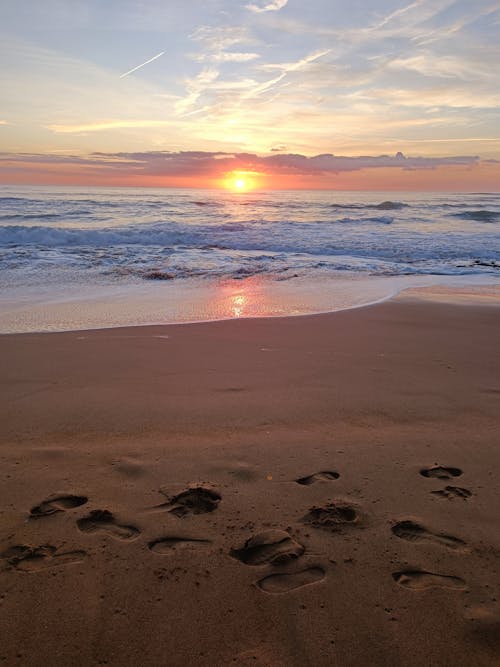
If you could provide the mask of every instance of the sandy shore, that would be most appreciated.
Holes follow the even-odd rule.
[[[498,515],[500,452],[499,308],[399,300],[365,308],[319,316],[0,337],[1,390],[0,589],[0,664],[11,666],[227,666],[487,666],[500,664],[500,534]]]

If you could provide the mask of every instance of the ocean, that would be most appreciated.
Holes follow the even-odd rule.
[[[500,193],[403,193],[316,191],[231,192],[207,190],[129,188],[0,186],[0,331],[36,331],[213,319],[248,316],[302,314],[355,306],[384,298],[404,287],[435,284],[497,284],[500,273]],[[240,297],[240,308],[234,305],[235,294]]]

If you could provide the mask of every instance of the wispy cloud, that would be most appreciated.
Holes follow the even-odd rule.
[[[187,95],[175,104],[178,113],[184,113],[190,109],[198,100],[210,84],[214,82],[219,77],[219,71],[214,68],[206,67],[198,75],[193,78],[185,80],[186,85]]]
[[[189,37],[193,40],[202,43],[206,50],[213,52],[219,52],[237,44],[248,43],[255,41],[250,36],[246,28],[239,26],[201,26],[194,31]]]
[[[419,9],[423,5],[426,3],[426,0],[415,0],[414,2],[387,15],[374,25],[370,28],[373,30],[379,29],[385,27],[385,26],[401,16],[402,16],[415,9]]]
[[[194,60],[199,62],[210,61],[219,62],[223,63],[228,62],[242,63],[252,61],[261,57],[259,54],[250,52],[232,52],[222,51],[217,53],[203,53],[194,55]]]
[[[274,78],[258,83],[241,96],[247,98],[256,97],[268,91],[273,88],[287,77],[288,74],[306,69],[310,64],[330,53],[330,49],[327,49],[314,52],[294,62],[285,63],[263,64],[258,68],[263,71],[279,70],[280,74]]]
[[[496,2],[482,7],[480,3],[474,3],[467,12],[463,13],[450,23],[444,26],[439,26],[429,31],[428,26],[417,35],[413,37],[414,41],[420,45],[428,45],[436,42],[441,44],[444,40],[452,38],[458,35],[467,27],[483,17],[489,17],[500,11],[500,3]]]
[[[289,0],[272,0],[264,5],[260,5],[252,4],[246,5],[246,8],[254,12],[259,13],[267,12],[272,11],[278,11],[286,6]]]
[[[123,78],[127,76],[140,69],[146,65],[156,60],[162,56],[166,53],[166,51],[162,51],[146,61],[140,64],[124,73],[120,75],[120,78]]]
[[[443,56],[437,60],[433,53],[420,52],[420,54],[405,58],[396,58],[388,62],[386,66],[393,69],[397,69],[414,71],[427,77],[439,77],[457,79],[466,79],[476,80],[480,77],[495,77],[496,73],[482,63],[478,63],[455,56]]]
[[[285,73],[301,70],[311,63],[325,56],[331,52],[331,49],[324,49],[322,50],[318,50],[296,61],[287,63],[271,63],[260,66],[262,70],[269,70],[278,69]]]
[[[382,88],[366,90],[358,95],[359,99],[364,96],[366,100],[379,100],[385,104],[389,103],[400,108],[404,107],[427,108],[475,110],[473,109],[492,109],[497,110],[500,106],[500,92],[492,91],[491,93],[485,92],[479,95],[466,87],[448,86],[427,86],[416,89],[402,88],[391,90]],[[443,116],[443,123],[450,123],[454,122],[454,117]],[[417,124],[417,118],[412,123]],[[470,125],[470,118],[466,123]],[[421,119],[425,125],[425,119]]]
[[[57,124],[47,125],[46,128],[56,133],[63,134],[75,134],[93,132],[98,132],[106,130],[133,128],[131,129],[166,127],[173,125],[171,121],[140,119],[138,120],[114,120],[90,123],[86,124]]]

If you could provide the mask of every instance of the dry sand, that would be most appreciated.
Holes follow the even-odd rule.
[[[463,306],[402,300],[330,315],[1,337],[0,665],[77,667],[81,665],[146,666],[239,665],[272,666],[480,666],[500,665],[500,531],[499,524],[500,450],[499,307]]]

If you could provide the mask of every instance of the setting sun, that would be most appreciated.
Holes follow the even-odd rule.
[[[258,172],[237,170],[235,171],[227,172],[225,178],[219,182],[221,186],[234,192],[247,192],[256,189],[257,187],[261,187],[261,176]]]

